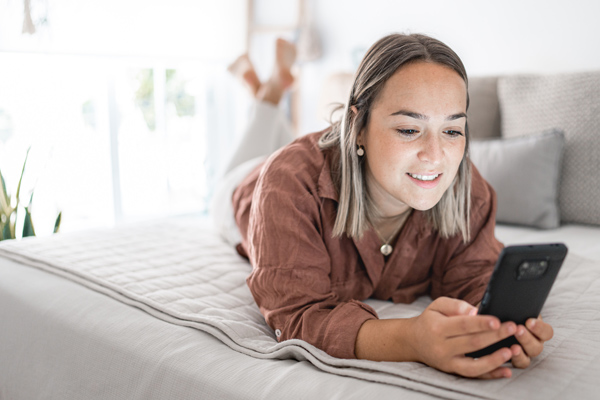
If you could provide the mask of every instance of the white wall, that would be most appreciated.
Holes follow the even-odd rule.
[[[37,52],[53,54],[140,57],[155,57],[212,60],[230,59],[243,50],[246,18],[246,0],[168,0],[31,0],[31,18],[37,26],[35,35],[22,34],[24,9],[23,0],[0,0],[0,52]],[[48,22],[40,23],[44,18]]]
[[[302,95],[302,118],[300,131],[306,133],[321,129],[327,124],[317,118],[316,105],[321,83],[331,73],[342,70],[353,71],[365,50],[380,37],[393,32],[424,33],[440,39],[456,51],[463,61],[470,76],[517,73],[552,73],[600,69],[600,2],[593,0],[505,0],[501,1],[447,0],[396,1],[392,0],[309,0],[315,22],[319,30],[324,54],[321,59],[304,65],[301,85]]]

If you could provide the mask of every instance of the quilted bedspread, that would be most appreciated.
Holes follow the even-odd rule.
[[[269,358],[307,360],[320,369],[331,373],[399,386],[445,398],[466,399],[470,398],[503,399],[597,398],[600,388],[600,263],[569,254],[543,310],[544,319],[553,325],[555,333],[554,339],[546,343],[544,351],[527,370],[514,369],[512,379],[488,381],[473,380],[443,373],[419,363],[400,363],[337,359],[301,340],[290,340],[278,343],[271,329],[267,326],[244,281],[252,267],[211,230],[195,222],[177,221],[149,222],[116,228],[4,242],[0,244],[0,255],[62,276],[145,311],[168,322],[196,328],[211,334],[235,350],[257,358]],[[378,311],[380,318],[399,318],[417,316],[427,305],[431,299],[423,297],[410,305],[373,300],[365,301]]]

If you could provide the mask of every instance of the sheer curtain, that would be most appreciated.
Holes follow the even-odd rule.
[[[111,225],[118,222],[172,215],[205,212],[217,172],[229,154],[231,145],[244,122],[248,99],[227,74],[226,67],[244,48],[247,16],[245,0],[204,1],[178,0],[165,1],[111,0],[100,2],[92,0],[29,0],[30,16],[35,28],[34,34],[23,33],[24,5],[22,1],[0,0],[3,11],[0,15],[0,165],[9,193],[14,193],[27,148],[31,148],[20,196],[26,200],[33,191],[32,211],[37,235],[50,234],[58,210],[63,212],[62,231]]]

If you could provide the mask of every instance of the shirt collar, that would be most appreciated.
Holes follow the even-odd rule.
[[[318,195],[323,198],[328,198],[333,200],[339,203],[339,195],[332,178],[331,173],[332,151],[328,149],[324,151],[324,162],[318,180]]]

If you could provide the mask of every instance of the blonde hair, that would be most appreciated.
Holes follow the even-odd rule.
[[[371,108],[388,79],[400,68],[410,62],[421,61],[436,63],[449,67],[461,76],[468,88],[468,81],[466,71],[458,55],[444,43],[430,37],[419,34],[392,34],[381,39],[371,46],[362,60],[354,77],[354,82],[347,102],[343,107],[342,119],[332,124],[330,129],[319,139],[320,149],[332,149],[334,154],[331,168],[333,180],[339,194],[339,202],[333,232],[334,237],[345,235],[358,239],[368,229],[378,212],[370,198],[366,183],[364,162],[356,153],[358,133],[368,125]],[[470,240],[471,167],[468,157],[469,135],[467,123],[465,130],[466,144],[464,154],[455,178],[440,200],[432,209],[425,211],[428,221],[443,239],[461,233],[465,243]],[[467,90],[467,110],[470,103]],[[350,109],[356,106],[356,114]]]

